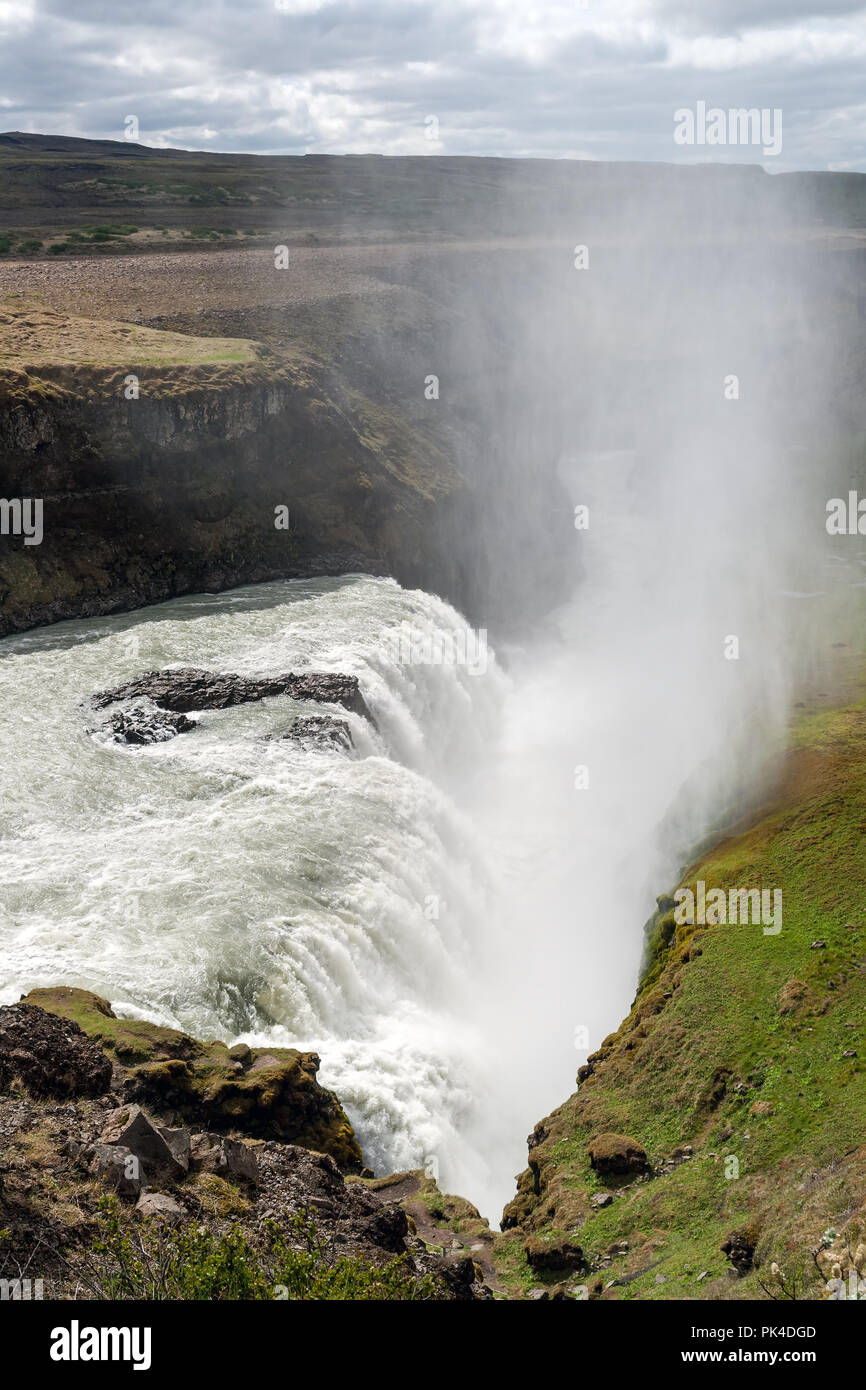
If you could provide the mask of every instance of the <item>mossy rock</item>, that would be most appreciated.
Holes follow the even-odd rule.
[[[164,1058],[192,1058],[203,1054],[209,1046],[198,1042],[182,1032],[143,1021],[117,1018],[110,1003],[96,994],[82,989],[61,986],[48,989],[33,989],[26,997],[25,1002],[39,1006],[47,1011],[74,1020],[81,1029],[99,1042],[107,1052],[124,1065]]]
[[[645,1172],[649,1166],[646,1153],[642,1145],[630,1137],[608,1131],[593,1137],[588,1150],[592,1168],[600,1175],[619,1175]]]
[[[236,1130],[242,1135],[273,1139],[330,1154],[345,1172],[360,1172],[363,1158],[351,1125],[335,1095],[318,1085],[318,1055],[285,1048],[243,1050],[246,1065],[222,1042],[200,1042],[181,1031],[142,1021],[117,1018],[108,1001],[89,991],[68,987],[32,990],[26,1001],[75,1021],[84,1032],[98,1041],[118,1064],[119,1074],[116,1084],[126,1098],[144,1103],[152,1110],[181,1117],[185,1123],[219,1131]]]

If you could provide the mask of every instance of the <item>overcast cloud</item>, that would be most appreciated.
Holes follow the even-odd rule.
[[[801,0],[586,0],[450,0],[207,0],[144,0],[128,5],[92,0],[0,0],[0,128],[121,139],[126,116],[137,116],[144,145],[261,153],[356,152],[574,157],[678,161],[743,159],[776,171],[795,168],[866,170],[866,0]],[[766,159],[756,147],[675,145],[674,112],[702,101],[709,107],[781,109],[784,135],[781,155]],[[432,115],[438,119],[439,142],[428,140]]]

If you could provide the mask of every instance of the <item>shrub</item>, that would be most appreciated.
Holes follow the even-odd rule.
[[[441,1296],[432,1276],[415,1277],[402,1255],[380,1268],[346,1257],[328,1264],[313,1227],[299,1217],[284,1228],[268,1223],[267,1250],[256,1250],[237,1226],[219,1236],[203,1226],[174,1228],[160,1223],[140,1225],[124,1213],[116,1196],[101,1198],[98,1210],[98,1234],[84,1255],[84,1268],[74,1271],[95,1298],[108,1300],[257,1301],[285,1298],[292,1300],[350,1300],[421,1301]]]

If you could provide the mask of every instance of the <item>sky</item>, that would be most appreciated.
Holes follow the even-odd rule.
[[[131,131],[144,145],[261,153],[334,153],[435,154],[692,162],[712,160],[760,163],[772,173],[800,168],[866,171],[866,0],[438,0],[134,0],[0,0],[0,129],[122,139]],[[734,140],[727,112],[738,107],[764,111],[780,136],[770,141]],[[700,104],[708,113],[713,143],[700,143]],[[681,113],[694,113],[691,141]]]

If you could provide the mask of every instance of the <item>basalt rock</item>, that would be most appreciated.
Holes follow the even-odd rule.
[[[104,727],[116,743],[143,745],[165,742],[182,733],[191,731],[197,727],[197,721],[189,719],[184,713],[172,713],[156,709],[150,710],[136,706],[132,710],[115,712]]]
[[[347,721],[327,716],[306,716],[297,718],[287,730],[266,736],[267,741],[286,740],[296,742],[306,747],[351,752],[353,744],[350,728]]]
[[[90,1163],[90,1171],[92,1175],[117,1192],[118,1196],[130,1198],[140,1195],[145,1178],[139,1161],[130,1148],[121,1145],[100,1143],[95,1146]]]
[[[151,1218],[155,1217],[173,1223],[182,1219],[185,1214],[183,1207],[173,1198],[167,1194],[152,1192],[146,1192],[141,1194],[135,1208],[135,1213],[142,1218]]]
[[[249,1146],[225,1136],[205,1132],[191,1136],[189,1154],[190,1162],[195,1170],[215,1173],[220,1176],[232,1176],[252,1182],[256,1180],[258,1172],[255,1154]]]
[[[168,1181],[175,1181],[183,1177],[188,1168],[188,1157],[185,1163],[181,1155],[183,1147],[175,1134],[173,1142],[179,1153],[139,1106],[134,1105],[120,1108],[110,1114],[101,1136],[102,1145],[119,1145],[134,1155],[141,1169],[144,1182],[158,1178]]]
[[[88,1038],[77,1023],[68,1018],[62,1018],[32,1004],[20,1003],[0,1008],[0,1088],[6,1088],[14,1078],[20,1079],[31,1093],[38,1096],[69,1097],[102,1095],[108,1090],[112,1079],[112,1061],[97,1043]]]
[[[149,672],[123,685],[97,693],[91,701],[97,709],[125,699],[148,698],[160,709],[180,713],[191,711],[216,710],[284,695],[296,700],[340,705],[369,719],[370,714],[359,688],[358,677],[337,673],[289,673],[277,676],[250,677],[228,673],[219,673],[193,668],[176,668]]]

